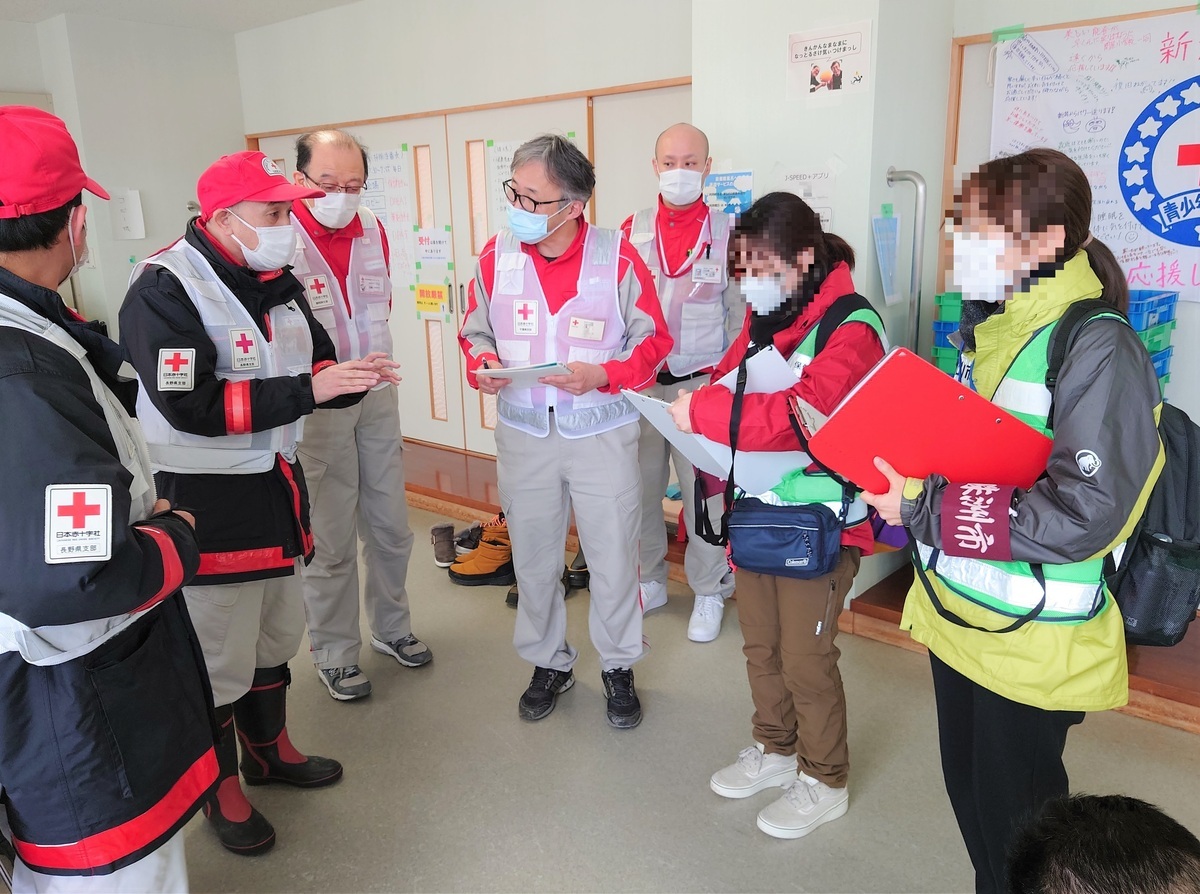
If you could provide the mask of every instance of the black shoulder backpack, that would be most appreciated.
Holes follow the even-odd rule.
[[[697,474],[695,479],[694,496],[698,531],[694,533],[710,544],[720,546],[728,545],[728,526],[733,505],[734,483],[731,469],[726,484],[724,507],[719,529],[714,529],[709,517],[706,498],[715,494],[705,494],[702,476]],[[817,326],[814,353],[819,354],[835,330],[854,313],[862,309],[875,310],[867,298],[855,292],[840,297],[830,304]],[[737,432],[740,424],[741,408],[747,377],[746,364],[750,356],[749,351],[739,364],[730,421],[730,435],[731,457],[736,456]],[[843,485],[844,500],[848,506],[854,487],[813,457],[814,462],[820,469]],[[802,447],[806,449],[807,445],[795,420],[788,415]]]
[[[1158,430],[1165,449],[1165,466],[1151,493],[1145,511],[1126,544],[1118,565],[1110,554],[1105,561],[1105,579],[1123,615],[1127,642],[1134,645],[1172,646],[1182,640],[1200,605],[1200,428],[1181,409],[1163,401]],[[1119,313],[1110,305],[1096,298],[1074,303],[1058,322],[1049,343],[1046,385],[1053,395],[1061,365],[1080,330],[1099,315]]]

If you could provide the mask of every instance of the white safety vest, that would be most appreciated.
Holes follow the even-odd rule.
[[[294,376],[312,372],[313,344],[307,318],[294,302],[272,308],[268,314],[272,335],[270,342],[262,336],[257,323],[200,252],[182,238],[173,245],[136,265],[130,278],[132,284],[149,265],[163,266],[176,277],[197,309],[207,333],[217,351],[216,377],[227,382]],[[155,471],[182,473],[254,474],[272,469],[277,452],[292,463],[303,428],[303,417],[290,424],[259,432],[207,437],[180,431],[171,426],[147,395],[158,382],[145,380],[139,371],[138,417],[141,421]]]
[[[93,368],[83,347],[63,328],[32,311],[11,297],[0,294],[0,325],[22,330],[43,338],[66,351],[77,360],[89,379],[93,394],[102,410],[117,451],[120,463],[130,474],[130,512],[127,520],[112,519],[114,528],[119,524],[129,525],[150,517],[156,496],[149,453],[139,426]],[[91,621],[31,629],[6,614],[0,613],[0,654],[19,651],[23,660],[31,664],[46,666],[64,663],[86,654],[130,625],[145,612],[135,612]],[[129,377],[133,379],[133,368],[129,367]]]
[[[638,211],[634,216],[629,239],[649,268],[654,278],[664,317],[674,343],[665,365],[672,375],[683,376],[717,365],[728,349],[726,317],[728,310],[724,295],[728,284],[727,258],[730,229],[727,214],[712,209],[688,260],[678,271],[667,270],[659,248],[657,232],[657,207]]]
[[[334,343],[339,361],[358,360],[373,352],[393,353],[393,342],[388,322],[391,305],[392,287],[383,246],[383,239],[377,219],[369,209],[360,206],[358,216],[363,228],[363,236],[353,239],[344,295],[339,279],[294,213],[290,218],[298,236],[297,252],[292,263],[293,273],[304,286],[307,300],[315,318],[325,329]],[[388,387],[389,383],[381,382],[374,390]]]
[[[504,367],[578,361],[598,365],[618,357],[626,346],[626,324],[621,311],[617,284],[621,231],[587,227],[576,296],[567,301],[556,314],[551,314],[535,269],[517,238],[503,228],[495,240],[495,277],[488,317],[496,340],[497,353]],[[503,423],[538,437],[548,436],[551,407],[558,432],[565,438],[580,438],[609,431],[637,420],[639,414],[622,395],[592,391],[578,397],[547,385],[522,389],[510,384],[498,393],[497,413]]]

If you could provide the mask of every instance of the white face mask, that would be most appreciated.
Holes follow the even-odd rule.
[[[962,293],[964,300],[998,302],[1008,299],[1007,290],[1013,280],[1013,274],[1000,268],[999,262],[1008,250],[1007,239],[990,237],[956,231],[952,233],[953,255],[952,280]]]
[[[231,211],[232,215],[248,227],[254,230],[258,238],[258,246],[254,249],[249,248],[233,233],[232,238],[242,247],[245,262],[251,269],[261,272],[277,270],[290,263],[296,251],[296,233],[290,225],[270,227],[254,227]]]
[[[315,219],[324,226],[333,229],[341,229],[350,223],[357,214],[361,200],[361,194],[337,193],[328,193],[324,196],[313,200],[312,213]]]
[[[72,209],[68,221],[68,238],[72,253],[73,262],[73,266],[64,281],[75,275],[87,262],[89,257],[89,248],[85,241],[82,252],[77,256],[76,251],[71,223],[74,213],[74,209]]]
[[[659,183],[660,193],[665,201],[673,205],[684,206],[695,202],[701,195],[704,176],[702,171],[677,168],[662,171],[659,175]]]
[[[783,305],[785,297],[782,280],[777,277],[756,277],[749,276],[741,278],[740,288],[754,314],[761,316],[767,315],[777,310]]]

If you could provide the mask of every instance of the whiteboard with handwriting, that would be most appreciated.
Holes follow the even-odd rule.
[[[1011,155],[1039,145],[1060,149],[1081,165],[1093,187],[1092,233],[1111,248],[1124,269],[1131,289],[1165,289],[1179,292],[1181,299],[1200,302],[1200,16],[1190,12],[1024,34],[999,44],[996,51],[991,141],[992,156]]]

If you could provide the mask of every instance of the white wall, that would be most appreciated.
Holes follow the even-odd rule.
[[[42,70],[36,25],[18,22],[0,21],[0,92],[47,93]]]
[[[691,70],[690,0],[611,0],[580,5],[552,0],[457,0],[450,2],[398,2],[392,0],[361,0],[361,2],[235,35],[247,134],[441,109],[684,76]]]
[[[105,319],[115,333],[117,312],[124,297],[133,257],[140,259],[182,235],[199,173],[221,155],[244,149],[237,61],[232,35],[217,32],[120,21],[87,15],[65,15],[37,25],[45,89],[53,94],[55,109],[75,135],[87,173],[108,189],[140,189],[147,238],[133,241],[114,240],[108,203],[84,195],[89,209],[89,243],[95,268],[81,271],[82,311],[90,317]]]
[[[1005,0],[1001,3],[982,0],[954,0],[954,36],[964,36],[990,33],[998,29],[1016,25],[1031,26],[1050,25],[1159,10],[1181,5],[1173,0],[1053,0]]]

